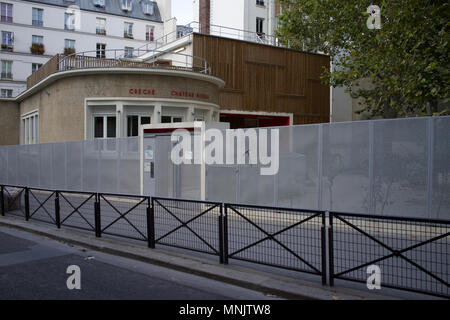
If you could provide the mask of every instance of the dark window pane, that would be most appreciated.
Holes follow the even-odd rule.
[[[150,117],[144,116],[146,117],[141,117],[141,125],[143,125],[150,124],[151,122],[151,117]]]
[[[130,136],[137,136],[138,134],[138,116],[128,116],[127,121],[127,135]]]
[[[103,117],[95,117],[94,126],[94,138],[103,138]]]
[[[116,137],[116,117],[107,117],[107,136],[108,138],[112,138]]]
[[[162,116],[161,119],[161,123],[171,123],[171,117],[169,116]]]
[[[180,117],[174,117],[172,122],[174,123],[181,122],[182,122],[182,118]]]

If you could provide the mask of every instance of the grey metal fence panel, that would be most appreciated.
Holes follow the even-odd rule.
[[[66,167],[67,163],[66,152],[66,143],[54,143],[52,150],[52,156],[53,178],[53,188],[61,190],[67,190],[66,175]]]
[[[40,188],[52,189],[53,185],[52,181],[53,179],[53,174],[52,151],[52,144],[40,144],[40,151],[39,149],[40,157],[40,171],[39,169],[40,175]]]
[[[321,193],[318,193],[322,200],[320,209],[353,212],[370,212],[370,185],[369,181],[370,151],[370,141],[369,122],[362,122],[350,123],[335,123],[322,126],[322,145],[321,156],[322,166]]]
[[[319,131],[320,126],[314,125],[308,125],[304,126],[295,126],[291,129],[292,135],[292,152],[301,157],[301,165],[304,166],[303,172],[293,177],[288,170],[280,170],[278,177],[278,182],[280,186],[279,194],[278,205],[286,207],[297,207],[314,209],[318,209],[319,194],[318,190],[319,184]],[[284,186],[289,185],[288,179],[294,179],[298,187],[290,188],[288,196],[284,192]]]
[[[431,218],[450,219],[450,134],[450,117],[442,117],[431,120],[432,127],[430,129],[430,142],[431,146],[430,155],[432,159],[428,165],[431,172],[430,177],[429,175],[430,184],[428,200],[431,214]]]
[[[7,149],[7,162],[8,166],[7,175],[7,183],[9,184],[13,184],[15,185],[19,183],[18,178],[18,171],[19,167],[18,162],[18,152],[19,146],[8,146]]]
[[[28,148],[28,158],[27,162],[26,167],[28,178],[28,186],[33,187],[40,187],[40,145],[29,145]]]
[[[117,178],[119,184],[118,191],[120,193],[136,194],[140,194],[140,145],[138,136],[131,138],[124,138],[118,139],[119,145],[120,155],[119,153],[118,168],[119,172]]]
[[[374,163],[373,186],[373,193],[374,213],[381,215],[401,215],[413,217],[422,217],[427,216],[427,151],[428,147],[427,128],[427,119],[421,118],[404,121],[393,120],[377,121],[373,122],[374,128],[374,152],[373,159]]]
[[[74,141],[66,143],[67,147],[67,189],[72,191],[83,190],[82,178],[83,176],[83,141]]]

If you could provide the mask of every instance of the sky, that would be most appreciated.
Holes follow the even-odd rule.
[[[185,25],[193,21],[193,0],[172,0],[172,16],[176,17],[177,19],[177,24],[180,25]]]

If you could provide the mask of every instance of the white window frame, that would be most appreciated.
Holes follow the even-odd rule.
[[[39,63],[32,63],[32,73],[36,72],[36,71],[40,69],[38,68],[41,68],[43,64]],[[33,71],[33,69],[36,65],[37,68]]]
[[[21,138],[22,144],[35,144],[39,143],[39,112],[37,109],[26,114],[21,117],[21,130],[22,136]]]
[[[7,8],[11,8],[11,10],[9,13],[7,9],[6,11],[6,15],[5,16],[1,16],[1,22],[8,22],[12,23],[13,21],[13,13],[14,7],[13,9],[13,4],[4,2],[1,2],[0,5],[0,16],[1,14],[1,6],[5,5]],[[3,17],[7,18],[4,21]],[[9,17],[11,21],[7,21],[9,20]],[[10,12],[10,16],[9,14]]]
[[[0,91],[0,97],[3,98],[12,98],[13,93],[13,89],[11,89],[1,88]],[[9,94],[10,92],[10,96]]]
[[[9,60],[1,60],[0,63],[0,67],[1,79],[12,79],[13,77],[12,73],[12,69],[13,61]],[[3,68],[4,63],[5,61],[5,65],[8,65],[9,67],[5,72]],[[10,70],[9,71],[9,72],[6,71]],[[6,74],[5,75],[5,76],[2,75]]]
[[[184,116],[182,115],[174,115],[166,114],[162,114],[161,117],[161,121],[159,122],[163,123],[162,121],[162,117],[170,117],[171,121],[170,123],[179,123],[177,122],[173,122],[174,118],[181,118],[181,121],[178,122],[183,122],[184,120]]]
[[[132,11],[132,1],[130,0],[120,0],[120,5],[122,10],[127,11]]]
[[[93,2],[94,6],[99,7],[100,7],[104,8],[105,6],[105,0],[93,0]]]
[[[155,39],[154,36],[155,26],[151,25],[146,25],[146,41],[151,41],[152,43]]]
[[[34,26],[38,26],[43,27],[43,19],[44,9],[40,8],[33,7],[32,10],[32,25]],[[39,19],[34,19],[35,17],[35,12],[37,13],[37,18]],[[38,14],[41,13],[40,15]],[[35,23],[36,21],[36,25]]]
[[[106,35],[106,18],[101,18],[97,17],[96,20],[96,34],[105,35]]]
[[[127,113],[126,116],[125,120],[126,124],[125,137],[134,137],[128,135],[128,118],[130,117],[137,116],[138,118],[138,124],[140,127],[142,117],[146,117],[150,118],[150,125],[152,120],[153,114],[141,113],[131,112],[133,113]],[[138,136],[139,134],[139,127],[138,129]]]
[[[116,120],[116,130],[115,137],[109,137],[110,139],[113,138],[117,138],[118,136],[117,114],[113,113],[94,113],[92,116],[92,138],[95,139],[104,139],[108,138],[107,135],[107,118],[110,117],[114,117]],[[95,120],[98,116],[103,118],[103,137],[95,137]]]
[[[133,38],[133,23],[129,22],[124,22],[124,37],[127,38]]]

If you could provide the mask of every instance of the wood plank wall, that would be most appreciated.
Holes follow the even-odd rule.
[[[254,43],[200,34],[194,34],[193,47],[193,55],[204,58],[210,63],[213,75],[223,79],[226,83],[219,96],[219,103],[222,109],[235,110],[294,113],[294,124],[301,124],[329,122],[330,91],[328,86],[323,85],[320,81],[320,76],[324,67],[329,68],[330,61],[328,56],[311,54],[272,46],[259,45]]]

